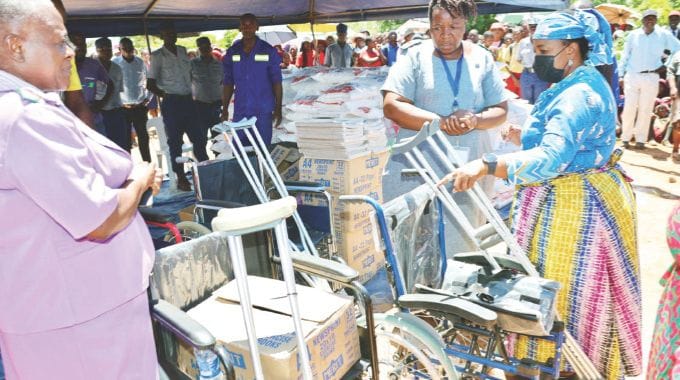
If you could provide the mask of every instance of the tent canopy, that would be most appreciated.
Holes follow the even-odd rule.
[[[67,24],[70,30],[76,30],[90,37],[109,35],[135,35],[144,34],[145,30],[152,34],[157,33],[161,22],[165,20],[174,20],[177,32],[191,32],[237,28],[239,15],[251,12],[257,16],[260,25],[278,25],[296,23],[322,23],[390,19],[405,19],[427,16],[427,0],[222,0],[196,0],[188,1],[166,0],[122,0],[105,2],[100,0],[63,0],[67,15]],[[564,9],[568,4],[568,0],[493,0],[495,1],[477,1],[479,14],[492,14]]]

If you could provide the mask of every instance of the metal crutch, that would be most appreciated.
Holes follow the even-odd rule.
[[[298,352],[301,363],[302,375],[305,380],[312,380],[312,374],[310,361],[301,322],[301,317],[297,297],[295,278],[292,260],[286,242],[288,241],[285,220],[295,212],[297,205],[295,198],[291,197],[286,197],[279,200],[252,206],[229,209],[221,209],[212,221],[213,231],[220,231],[226,233],[228,238],[229,252],[234,268],[234,276],[236,281],[242,313],[244,320],[256,379],[264,380],[263,370],[260,358],[252,311],[252,304],[248,287],[246,265],[241,235],[267,230],[274,229],[281,267],[289,301],[298,344]]]
[[[233,153],[251,185],[256,192],[259,200],[264,203],[269,200],[264,184],[256,181],[257,176],[256,172],[247,157],[243,143],[238,135],[237,131],[242,131],[250,143],[263,168],[273,183],[276,189],[283,198],[289,195],[283,180],[280,176],[263,140],[256,127],[256,118],[252,117],[248,119],[245,118],[237,122],[223,122],[213,127],[213,130],[222,133],[230,132],[230,135],[225,135],[225,140],[228,141]],[[303,246],[306,251],[318,257],[318,253],[314,244],[297,211],[292,215],[300,233]]]
[[[477,232],[467,219],[464,213],[453,199],[451,194],[436,185],[437,181],[434,170],[430,165],[427,160],[418,148],[419,144],[427,140],[439,130],[439,119],[432,122],[425,124],[416,136],[399,142],[392,147],[392,154],[404,154],[408,161],[435,193],[437,197],[441,200],[444,207],[458,222],[461,226],[465,234],[479,245],[477,238]],[[494,272],[500,271],[501,267],[492,256],[485,250],[480,250],[491,265]]]

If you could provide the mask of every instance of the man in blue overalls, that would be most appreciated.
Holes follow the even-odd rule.
[[[229,120],[228,107],[232,97],[235,93],[234,114],[232,120],[236,121],[255,116],[257,120],[257,128],[265,143],[270,145],[272,137],[272,125],[279,126],[282,118],[282,76],[280,66],[281,60],[276,50],[271,45],[257,37],[258,23],[256,17],[252,14],[245,14],[240,17],[240,25],[239,29],[243,36],[241,40],[236,41],[227,51],[223,59],[223,76],[222,120]]]

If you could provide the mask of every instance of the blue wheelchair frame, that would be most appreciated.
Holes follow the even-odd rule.
[[[561,358],[561,348],[565,338],[563,324],[557,322],[550,336],[536,337],[556,344],[555,355],[551,363],[540,363],[531,361],[521,360],[511,357],[505,352],[505,348],[501,347],[502,355],[495,353],[497,347],[502,346],[502,337],[507,333],[495,327],[493,331],[460,323],[455,323],[454,328],[468,332],[476,336],[483,336],[489,339],[486,352],[484,356],[472,354],[473,350],[482,353],[474,337],[470,347],[453,342],[448,342],[444,350],[448,355],[465,360],[467,364],[463,367],[457,366],[457,370],[463,373],[469,372],[472,362],[484,366],[481,374],[474,373],[482,379],[501,380],[495,377],[483,373],[486,368],[495,368],[511,374],[524,375],[528,373],[524,369],[530,369],[534,373],[539,372],[557,378],[559,377]],[[386,261],[392,276],[396,300],[407,294],[402,271],[392,243],[383,208],[379,203],[369,196],[341,196],[341,201],[362,201],[371,205],[375,211],[380,233],[385,246],[384,252]],[[447,259],[445,248],[443,209],[440,201],[436,198],[436,206],[438,210],[439,256],[441,260],[441,277],[445,273]],[[403,313],[409,311],[396,301]]]

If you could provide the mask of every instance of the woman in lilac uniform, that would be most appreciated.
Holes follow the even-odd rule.
[[[70,65],[73,54],[61,16],[49,0],[0,0],[0,232],[0,347],[8,380],[79,379],[157,379],[157,364],[146,293],[154,252],[148,230],[136,209],[143,192],[150,188],[157,191],[161,180],[149,163],[133,166],[129,154],[85,125],[65,107],[56,92],[68,86]]]

